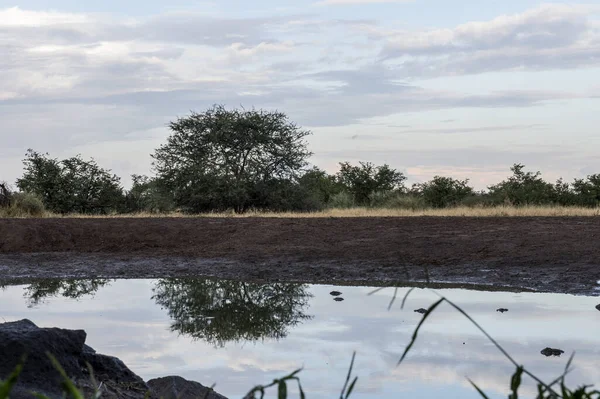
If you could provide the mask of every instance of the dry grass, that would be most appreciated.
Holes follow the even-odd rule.
[[[351,217],[413,217],[426,216],[449,217],[557,217],[580,216],[600,216],[600,208],[545,206],[538,206],[516,207],[498,206],[500,207],[461,207],[442,209],[426,209],[420,210],[398,209],[375,209],[367,208],[331,209],[319,212],[302,213],[294,212],[250,212],[240,215],[231,212],[190,215],[180,213],[158,214],[149,213],[121,214],[96,216],[82,215],[58,215],[47,213],[41,217],[52,218],[147,218],[170,217],[215,217],[226,218],[230,217],[241,218],[256,217],[279,218],[329,218],[334,217],[338,218]]]

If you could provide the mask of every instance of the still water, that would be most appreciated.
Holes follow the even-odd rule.
[[[41,327],[83,329],[88,333],[87,343],[100,353],[116,356],[145,380],[168,375],[177,375],[209,385],[216,383],[215,390],[231,398],[241,397],[256,384],[265,384],[298,368],[305,367],[300,375],[303,387],[311,399],[339,397],[352,354],[356,350],[354,373],[359,379],[352,398],[416,397],[478,398],[468,379],[472,380],[492,398],[506,397],[513,366],[474,326],[448,304],[443,303],[428,317],[410,354],[400,366],[396,365],[422,315],[413,310],[428,307],[443,295],[463,308],[493,336],[516,360],[538,376],[549,381],[561,374],[571,352],[576,352],[573,371],[566,380],[571,385],[600,383],[600,312],[594,308],[600,302],[599,298],[556,294],[489,292],[454,289],[416,289],[409,295],[404,309],[399,305],[408,288],[398,288],[398,298],[388,310],[396,289],[386,288],[369,295],[375,288],[288,284],[263,285],[213,280],[161,279],[157,280],[90,280],[68,281],[53,280],[8,286],[0,290],[0,319],[11,321],[28,318]],[[546,357],[539,353],[545,347],[560,348],[566,352],[560,357]],[[533,391],[533,384],[523,387],[523,395]],[[340,301],[329,293],[341,290]],[[497,308],[508,308],[507,313],[496,312]],[[276,397],[273,390],[267,397]]]

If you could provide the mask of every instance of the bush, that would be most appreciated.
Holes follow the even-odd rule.
[[[28,193],[14,193],[11,197],[11,201],[10,206],[0,208],[0,214],[5,217],[40,217],[45,214],[46,210],[42,201],[39,197],[34,194]]]
[[[416,186],[417,191],[421,194],[426,204],[434,208],[443,208],[457,205],[461,201],[472,194],[473,190],[468,184],[468,180],[459,180],[448,177],[436,176],[430,181]]]
[[[423,199],[418,196],[410,194],[406,194],[396,191],[392,191],[388,192],[376,192],[371,195],[370,200],[370,206],[375,208],[396,209],[403,209],[418,210],[423,209],[426,207]]]
[[[479,208],[490,207],[495,206],[493,199],[485,193],[478,193],[476,194],[470,195],[457,202],[456,206],[462,206],[472,208]]]
[[[332,196],[329,203],[328,202],[328,207],[332,208],[343,209],[351,208],[356,206],[353,195],[345,191],[342,191]]]

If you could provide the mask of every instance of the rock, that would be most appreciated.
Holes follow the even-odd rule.
[[[87,361],[93,366],[96,380],[103,383],[102,398],[142,398],[149,389],[143,380],[129,369],[118,359],[98,354],[91,348],[85,344],[87,334],[82,330],[70,330],[55,328],[39,328],[29,320],[25,319],[19,321],[0,324],[0,351],[2,358],[0,365],[0,379],[6,378],[19,363],[23,355],[27,353],[27,358],[17,384],[18,389],[11,395],[11,399],[31,397],[28,393],[33,390],[53,398],[62,398],[61,385],[61,377],[52,364],[46,353],[50,352],[57,360],[72,380],[88,398],[94,390],[86,364]]]
[[[421,314],[426,314],[427,312],[427,310],[423,308],[420,308],[413,311]]]
[[[508,311],[508,309],[504,308],[500,308],[495,311],[503,313]]]
[[[331,290],[330,295],[334,296],[338,296],[342,295],[342,293],[338,291],[332,291]]]
[[[600,311],[600,304],[596,305],[596,307],[595,308]]]
[[[169,376],[150,380],[147,383],[156,397],[164,399],[227,399],[210,388],[206,387],[199,383],[194,381],[190,381],[178,376]]]
[[[32,321],[25,319],[14,322],[0,323],[0,380],[6,378],[21,361],[23,354],[27,355],[21,374],[10,396],[11,399],[32,398],[31,391],[46,395],[49,399],[62,398],[61,382],[62,378],[49,359],[46,352],[50,352],[57,360],[73,382],[82,392],[85,397],[91,397],[95,389],[86,364],[91,364],[95,379],[101,386],[101,399],[142,399],[150,392],[150,399],[159,398],[145,382],[131,370],[118,358],[99,354],[85,343],[87,335],[84,330],[71,330],[56,328],[39,328]],[[200,388],[201,384],[180,379],[185,382],[188,390]],[[218,396],[207,396],[212,399],[220,399],[224,397],[214,393]],[[177,382],[176,377],[167,377]]]
[[[338,297],[334,298],[334,301],[336,301],[340,302],[344,300],[344,298]]]
[[[551,348],[549,347],[545,347],[541,352],[543,355],[548,357],[553,356],[560,356],[565,351],[558,349]]]

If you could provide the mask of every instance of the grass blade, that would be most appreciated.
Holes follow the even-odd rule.
[[[396,299],[398,290],[398,287],[395,287],[394,295],[393,296],[388,306],[388,311],[390,310],[393,304]]]
[[[287,399],[287,385],[285,381],[286,380],[283,380],[279,382],[278,387],[278,399]]]
[[[423,316],[416,328],[409,344],[406,348],[400,360],[398,361],[397,366],[400,365],[414,344],[417,338],[419,330],[425,321],[429,316],[433,310],[443,302],[445,301],[445,298],[441,298],[441,299],[434,303]]]
[[[379,287],[372,291],[367,294],[367,296],[370,296],[386,288],[389,288],[387,287]]]
[[[345,393],[349,382],[351,377],[353,366],[355,359],[356,351],[354,351],[352,357],[350,365],[347,376],[340,395],[340,399],[344,399],[344,393]]]
[[[21,362],[17,365],[13,371],[5,381],[0,381],[0,398],[8,398],[14,386],[17,382],[20,374],[21,374],[25,360],[23,356]]]
[[[485,399],[489,399],[489,397],[475,384],[472,380],[468,379],[468,380],[471,384],[478,392],[481,396],[481,397]]]
[[[345,398],[346,399],[349,397],[353,390],[358,379],[356,376],[350,385],[346,393]]]
[[[66,392],[71,395],[73,399],[85,399],[84,397],[69,378],[65,371],[57,360],[50,352],[46,352],[46,353],[56,370],[60,373],[63,378],[63,388]]]
[[[488,338],[494,345],[497,349],[501,351],[510,362],[516,367],[521,367],[508,353],[494,338],[489,335],[486,330],[481,327],[476,321],[461,308],[457,305],[451,301],[439,294],[439,296],[464,316]],[[532,373],[525,369],[522,369],[524,373],[533,379],[539,384],[543,385],[548,391],[555,395],[558,395],[549,385],[545,383],[539,378]]]
[[[410,288],[403,298],[401,305],[401,309],[404,309],[405,303],[408,297],[412,292],[415,288],[416,287],[411,287],[413,288]]]

